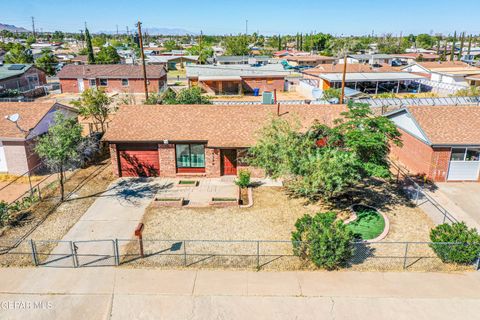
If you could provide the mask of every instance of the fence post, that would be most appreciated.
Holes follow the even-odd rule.
[[[407,266],[407,261],[408,249],[409,243],[406,243],[405,252],[403,266],[404,271],[407,267],[406,264]]]
[[[186,245],[186,241],[183,241],[184,261],[184,266],[187,266],[187,258]]]
[[[418,205],[418,201],[419,197],[420,187],[421,186],[417,185],[416,192],[416,196],[415,203],[417,207]]]
[[[120,265],[120,257],[119,252],[118,239],[114,239],[113,244],[114,255],[115,265],[118,266]]]
[[[33,197],[33,192],[34,192],[32,187],[31,176],[30,171],[28,171],[28,176],[30,191],[30,196]]]
[[[260,251],[260,241],[257,241],[257,271],[260,267],[259,255]]]
[[[38,266],[38,260],[37,256],[36,247],[34,242],[33,239],[30,239],[29,241],[30,243],[32,255],[32,260],[35,266]]]
[[[480,253],[479,253],[476,264],[476,271],[479,271],[480,269]]]
[[[75,245],[73,241],[69,241],[70,245],[71,253],[73,262],[73,266],[76,268],[78,267],[79,263],[78,264],[78,259],[76,250]]]

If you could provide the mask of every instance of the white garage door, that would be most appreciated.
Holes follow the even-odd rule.
[[[479,177],[480,165],[480,148],[453,148],[448,173],[447,180],[456,181],[477,181]]]
[[[4,147],[1,141],[0,142],[0,172],[8,172],[8,168],[7,166],[5,152]]]

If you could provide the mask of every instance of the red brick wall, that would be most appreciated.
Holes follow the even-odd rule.
[[[398,147],[392,144],[391,148],[390,157],[395,161],[397,161],[406,167],[413,174],[423,174],[427,175],[430,173],[431,163],[433,152],[432,148],[430,146],[411,135],[400,129],[399,130],[402,134],[403,147]]]
[[[446,180],[449,166],[449,162],[451,157],[451,148],[435,148],[432,157],[431,165],[431,169],[428,177],[432,180],[436,182],[445,182]]]
[[[108,79],[108,85],[104,87],[98,87],[100,88],[104,88],[106,92],[112,92],[119,93],[117,92],[134,93],[144,93],[144,86],[143,79],[129,79],[129,86],[122,86],[122,82],[121,79]],[[78,83],[77,79],[60,79],[61,89],[62,93],[78,93]],[[150,92],[158,92],[163,85],[166,81],[166,77],[158,79],[149,79],[148,90]],[[90,83],[88,79],[83,79],[85,89],[90,88]],[[97,86],[99,85],[99,81],[97,78]]]
[[[275,89],[278,91],[284,91],[284,82],[285,84],[284,78],[243,78],[243,84],[244,92],[252,92],[254,88],[259,88],[260,92],[267,91],[272,91]]]
[[[109,144],[109,148],[110,152],[112,166],[114,174],[114,175],[118,176],[120,175],[119,170],[118,164],[118,160],[117,155],[118,157],[117,151],[116,144]]]
[[[220,149],[206,148],[205,151],[206,176],[209,177],[220,177],[221,175],[221,154]]]
[[[158,144],[159,151],[160,175],[162,177],[176,177],[176,169],[175,148],[175,144]]]

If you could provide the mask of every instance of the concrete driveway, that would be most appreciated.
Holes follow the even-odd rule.
[[[111,184],[107,190],[99,196],[77,223],[70,229],[50,255],[47,261],[49,266],[72,266],[71,250],[71,241],[75,241],[75,246],[79,259],[79,265],[112,265],[113,241],[93,242],[89,240],[108,239],[131,239],[135,229],[142,217],[145,209],[159,190],[170,188],[172,184],[171,180],[136,178],[122,178]]]
[[[480,228],[480,183],[469,182],[465,183],[457,182],[459,183],[448,182],[450,183],[437,183],[438,190],[432,193],[437,194],[437,198],[441,204],[445,206],[458,220],[464,220],[473,227]]]

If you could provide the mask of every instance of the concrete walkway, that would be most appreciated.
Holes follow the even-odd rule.
[[[115,268],[106,267],[77,269],[21,268],[0,269],[0,319],[163,319],[336,319],[449,319],[477,319],[480,303],[480,272],[460,274],[415,273],[307,272],[245,272],[197,270],[181,271]]]
[[[113,255],[113,241],[107,241],[102,243],[96,242],[88,242],[88,240],[105,239],[131,239],[135,229],[142,217],[145,209],[158,191],[170,187],[173,182],[166,180],[154,179],[124,178],[112,183],[105,192],[100,195],[80,219],[67,233],[59,244],[53,251],[48,260],[48,266],[72,266],[72,258],[67,256],[71,253],[70,241],[79,241],[76,245],[78,253],[81,257],[79,264],[112,265],[111,259],[104,259]],[[95,253],[95,256],[81,256],[90,253]]]

